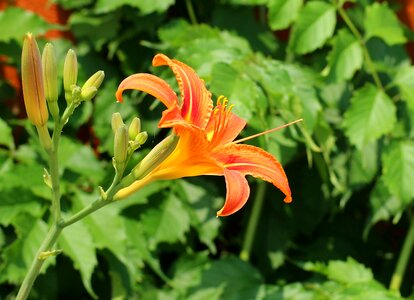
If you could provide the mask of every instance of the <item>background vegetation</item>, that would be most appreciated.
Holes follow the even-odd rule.
[[[50,200],[49,191],[41,179],[46,157],[37,142],[36,132],[24,117],[18,73],[23,35],[29,30],[36,35],[41,49],[46,41],[53,41],[62,69],[64,56],[69,48],[76,49],[81,67],[80,83],[98,69],[105,70],[106,78],[95,100],[79,108],[64,133],[61,149],[63,208],[68,216],[96,198],[97,186],[108,186],[113,175],[111,160],[113,142],[110,119],[113,112],[119,111],[126,121],[138,115],[150,137],[146,144],[148,150],[164,135],[157,127],[162,107],[149,96],[129,92],[123,104],[115,103],[114,92],[122,78],[137,72],[152,72],[175,83],[170,70],[150,67],[153,55],[162,52],[195,68],[215,96],[224,95],[235,105],[234,111],[249,122],[243,134],[250,135],[299,118],[305,118],[301,124],[253,141],[275,155],[283,164],[291,183],[294,203],[287,205],[282,202],[283,197],[272,185],[251,180],[252,193],[248,205],[235,215],[217,220],[215,213],[223,204],[225,193],[224,178],[206,177],[154,183],[128,199],[109,206],[65,230],[58,243],[64,254],[48,261],[44,272],[35,283],[32,299],[233,299],[399,299],[399,282],[390,285],[392,274],[404,277],[400,293],[405,297],[412,295],[414,265],[408,261],[414,239],[413,205],[414,189],[414,69],[411,62],[414,21],[414,7],[409,1],[237,0],[192,1],[188,0],[117,1],[101,0],[57,0],[52,4],[37,0],[0,2],[0,102],[0,298],[10,299],[15,293],[47,229]]]

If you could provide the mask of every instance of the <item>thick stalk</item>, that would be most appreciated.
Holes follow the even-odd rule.
[[[383,86],[380,79],[377,71],[373,62],[371,58],[368,50],[366,46],[365,40],[361,34],[348,16],[346,12],[341,5],[337,4],[337,8],[339,13],[341,17],[344,21],[353,34],[358,40],[362,48],[362,49],[366,64],[372,75],[373,79],[375,83],[379,89],[384,90]]]
[[[243,243],[242,249],[239,256],[242,260],[247,261],[249,260],[253,244],[258,223],[263,205],[266,191],[266,182],[259,182],[254,200],[253,208],[249,219],[246,232]]]
[[[46,237],[42,243],[36,254],[35,258],[32,263],[26,275],[17,295],[15,300],[25,300],[28,296],[35,280],[37,277],[43,264],[44,260],[40,258],[42,253],[48,251],[52,248],[60,234],[62,229],[54,224],[50,229]]]
[[[397,291],[400,289],[404,276],[411,254],[413,250],[414,242],[414,219],[411,215],[410,220],[411,223],[400,253],[395,270],[392,276],[390,284],[389,289]]]

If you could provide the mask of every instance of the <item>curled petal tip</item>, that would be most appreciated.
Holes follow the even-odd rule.
[[[115,94],[117,102],[122,103],[123,101],[122,95],[123,91],[124,90],[119,90],[116,92],[116,96]]]
[[[286,196],[284,200],[285,203],[291,203],[292,201],[292,197],[290,196]]]

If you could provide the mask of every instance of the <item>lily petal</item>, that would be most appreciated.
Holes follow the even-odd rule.
[[[161,101],[167,108],[171,108],[178,105],[178,100],[177,96],[173,90],[166,81],[156,76],[149,74],[143,73],[139,73],[130,76],[124,79],[120,84],[116,93],[116,97],[118,102],[122,102],[122,94],[124,90],[133,89],[145,92],[153,96]]]
[[[250,193],[250,189],[247,181],[243,174],[237,171],[229,170],[224,168],[224,173],[226,184],[227,189],[226,200],[224,206],[217,212],[217,216],[227,216],[236,212],[244,206],[248,199]]]
[[[230,112],[226,114],[222,112],[214,113],[214,110],[206,127],[206,132],[209,139],[211,143],[211,148],[218,146],[226,144],[234,140],[239,134],[246,124],[246,121],[242,119],[234,114]]]
[[[153,66],[157,66],[168,65],[175,75],[178,83],[182,98],[181,109],[181,115],[187,122],[198,127],[203,128],[206,126],[212,110],[213,106],[211,98],[211,94],[206,88],[203,80],[200,79],[193,69],[183,63],[176,60],[172,60],[165,55],[161,54],[157,54],[153,60]]]
[[[269,153],[255,146],[239,144],[227,144],[213,150],[212,155],[216,161],[218,161],[224,169],[240,172],[245,175],[251,175],[264,180],[270,182],[283,192],[286,196],[284,200],[287,204],[292,201],[291,193],[287,177],[280,163]]]

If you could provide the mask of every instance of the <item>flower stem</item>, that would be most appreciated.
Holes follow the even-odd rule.
[[[249,261],[252,248],[259,219],[261,211],[263,206],[266,190],[266,183],[262,181],[258,183],[257,190],[254,201],[253,208],[252,212],[251,212],[247,227],[246,233],[244,239],[242,249],[239,255],[242,260]]]
[[[192,4],[191,0],[186,0],[186,5],[189,16],[192,23],[194,25],[198,24],[197,19],[195,15],[194,9]]]
[[[373,79],[375,83],[379,89],[384,90],[383,86],[380,79],[377,71],[373,62],[371,58],[368,50],[366,46],[366,42],[365,40],[352,21],[348,16],[346,12],[341,5],[337,4],[337,7],[339,14],[346,24],[351,31],[358,40],[362,48],[366,64],[372,75]]]
[[[37,252],[35,257],[26,275],[17,295],[15,300],[25,300],[28,296],[35,280],[37,277],[43,264],[44,260],[40,258],[42,253],[51,249],[55,243],[61,232],[62,228],[53,224],[48,233]]]
[[[410,220],[411,223],[400,253],[395,270],[392,276],[389,288],[391,290],[397,291],[400,289],[403,279],[405,271],[407,267],[414,244],[414,219],[411,215]]]

